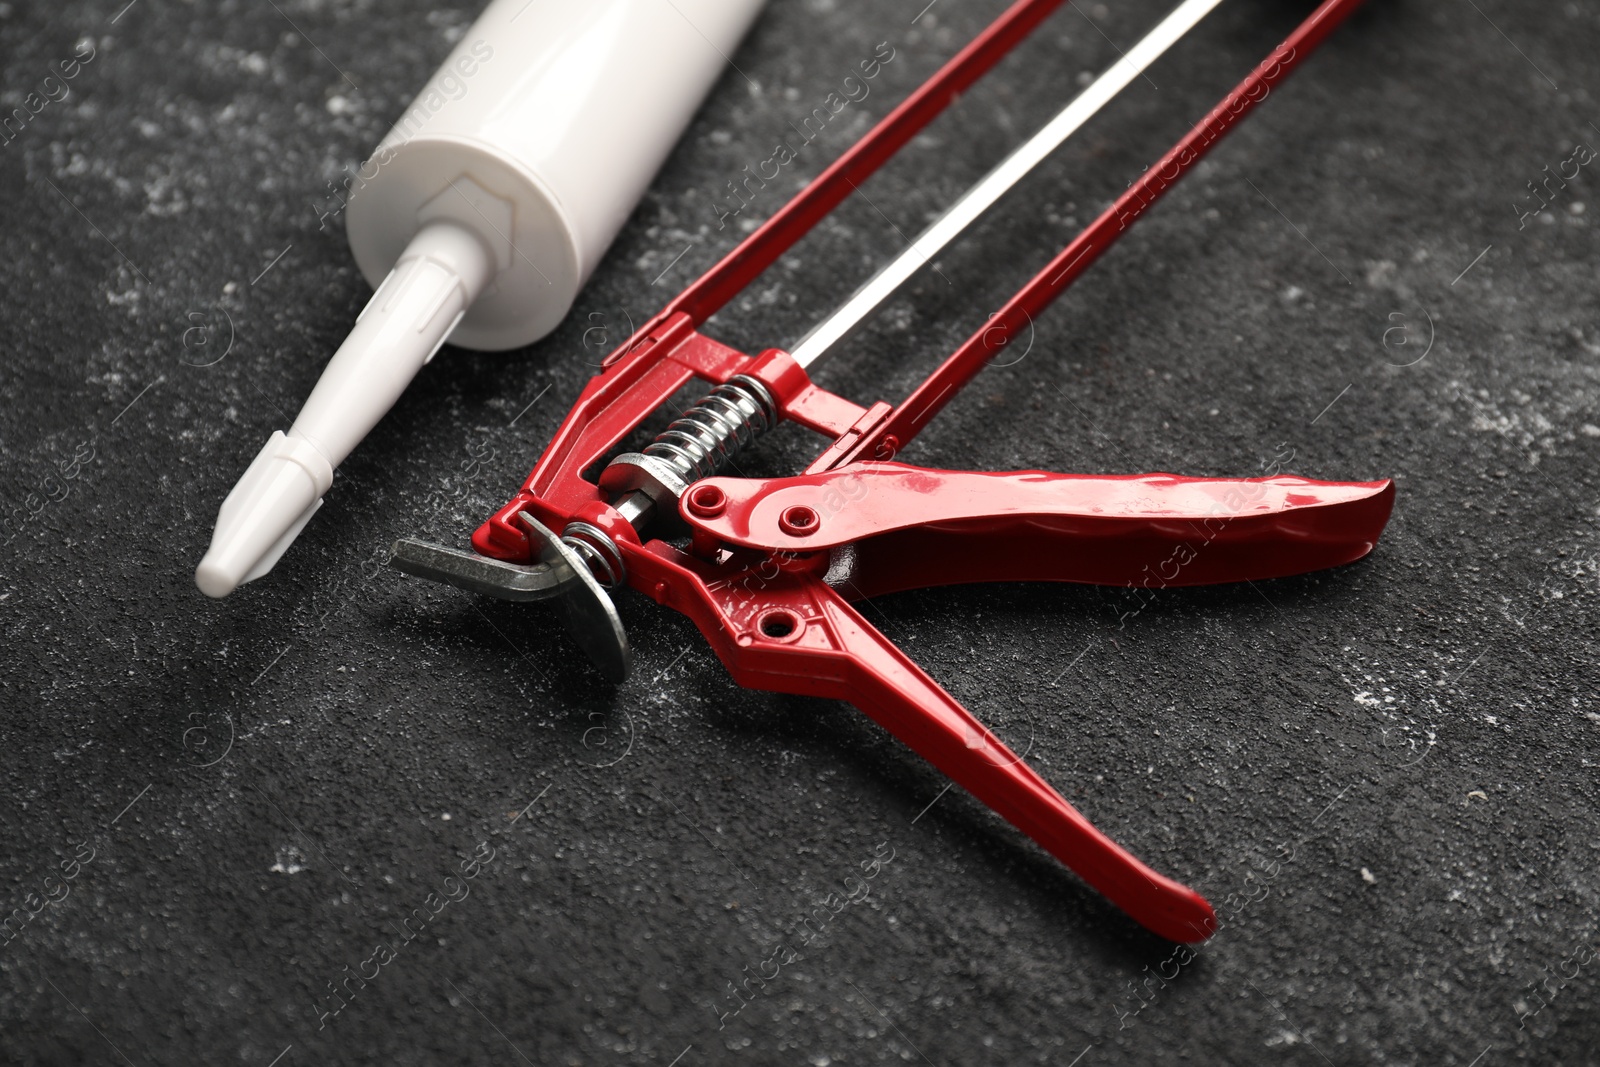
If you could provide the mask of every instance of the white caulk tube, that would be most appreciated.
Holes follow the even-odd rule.
[[[472,349],[499,350],[524,346],[548,334],[560,322],[764,3],[755,0],[494,0],[355,177],[346,215],[347,236],[358,264],[376,291],[287,434],[275,432],[221,506],[210,548],[195,573],[200,591],[217,598],[269,572],[319,507],[337,468],[446,340]]]

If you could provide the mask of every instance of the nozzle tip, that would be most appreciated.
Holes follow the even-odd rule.
[[[207,556],[197,568],[195,574],[196,585],[202,593],[209,597],[221,599],[229,595],[239,586],[242,575],[230,573],[228,569]]]
[[[194,579],[201,593],[214,598],[227,597],[239,586],[268,573],[321,505],[321,495],[332,481],[332,468],[309,441],[276,432],[223,503],[209,548],[196,570]]]

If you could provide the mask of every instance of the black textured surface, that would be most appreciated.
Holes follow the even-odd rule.
[[[382,568],[386,544],[409,533],[457,543],[514,490],[602,351],[735,241],[715,224],[714,199],[882,40],[898,49],[867,101],[851,107],[785,176],[791,187],[817,170],[1003,7],[999,0],[922,0],[776,2],[737,56],[713,96],[558,334],[509,356],[445,350],[341,471],[326,506],[271,577],[218,604],[191,584],[219,502],[271,429],[284,428],[368,295],[337,230],[318,232],[328,182],[359,162],[476,13],[476,4],[6,2],[0,8],[7,112],[90,36],[96,57],[1,153],[0,334],[4,791],[0,798],[0,1059],[8,1063],[680,1063],[1593,1063],[1599,1060],[1595,610],[1600,571],[1600,331],[1592,164],[1519,229],[1530,182],[1600,138],[1594,5],[1381,1],[1353,20],[1045,317],[1026,357],[982,376],[904,456],[923,465],[1250,475],[1273,463],[1306,476],[1397,479],[1398,512],[1376,555],[1342,571],[1236,588],[1162,593],[1141,610],[1113,590],[984,586],[893,597],[869,615],[1111,835],[1218,903],[1224,929],[1184,963],[848,706],[741,692],[684,620],[631,596],[621,606],[639,655],[633,680],[609,691],[544,612],[477,599]],[[867,333],[826,380],[859,400],[898,397],[1277,42],[1308,4],[1232,1],[1044,168]],[[742,345],[786,344],[1028,131],[1163,13],[1153,0],[1059,11],[1041,32],[723,316],[712,333]],[[880,850],[893,858],[805,945],[800,922]],[[761,444],[757,472],[794,470],[817,443],[790,429]],[[404,945],[334,1016],[331,990],[382,944]],[[461,886],[420,937],[402,944],[400,918]],[[729,983],[780,969],[735,1017]],[[493,850],[470,883],[444,880]]]

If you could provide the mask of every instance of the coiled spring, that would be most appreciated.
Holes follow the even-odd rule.
[[[609,484],[610,491],[620,495],[618,505],[635,526],[658,506],[675,510],[677,497],[687,485],[714,474],[727,460],[779,422],[777,408],[764,384],[749,376],[739,375],[712,389],[700,402],[677,418],[640,454],[630,453],[616,457],[602,475],[601,484],[607,486],[607,475],[622,470],[622,478]],[[603,530],[584,522],[570,522],[561,538],[583,561],[603,588],[616,588],[626,580],[624,560],[614,541]],[[629,505],[643,501],[643,507],[628,514]]]
[[[598,528],[588,523],[579,521],[568,523],[560,539],[583,559],[602,588],[611,589],[619,587],[625,579],[626,571],[623,559],[613,540]]]
[[[674,421],[644,450],[645,454],[670,464],[685,482],[691,483],[714,474],[724,462],[777,423],[776,406],[766,388],[757,380],[741,374],[714,388],[703,400]]]

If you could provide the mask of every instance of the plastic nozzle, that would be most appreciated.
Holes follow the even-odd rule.
[[[275,432],[221,506],[210,547],[196,571],[196,584],[205,595],[218,598],[269,572],[321,504],[336,468],[394,403],[422,366],[429,362],[492,276],[495,266],[491,249],[471,230],[455,221],[434,221],[419,231],[361,314],[350,335],[336,353],[289,432]]]

